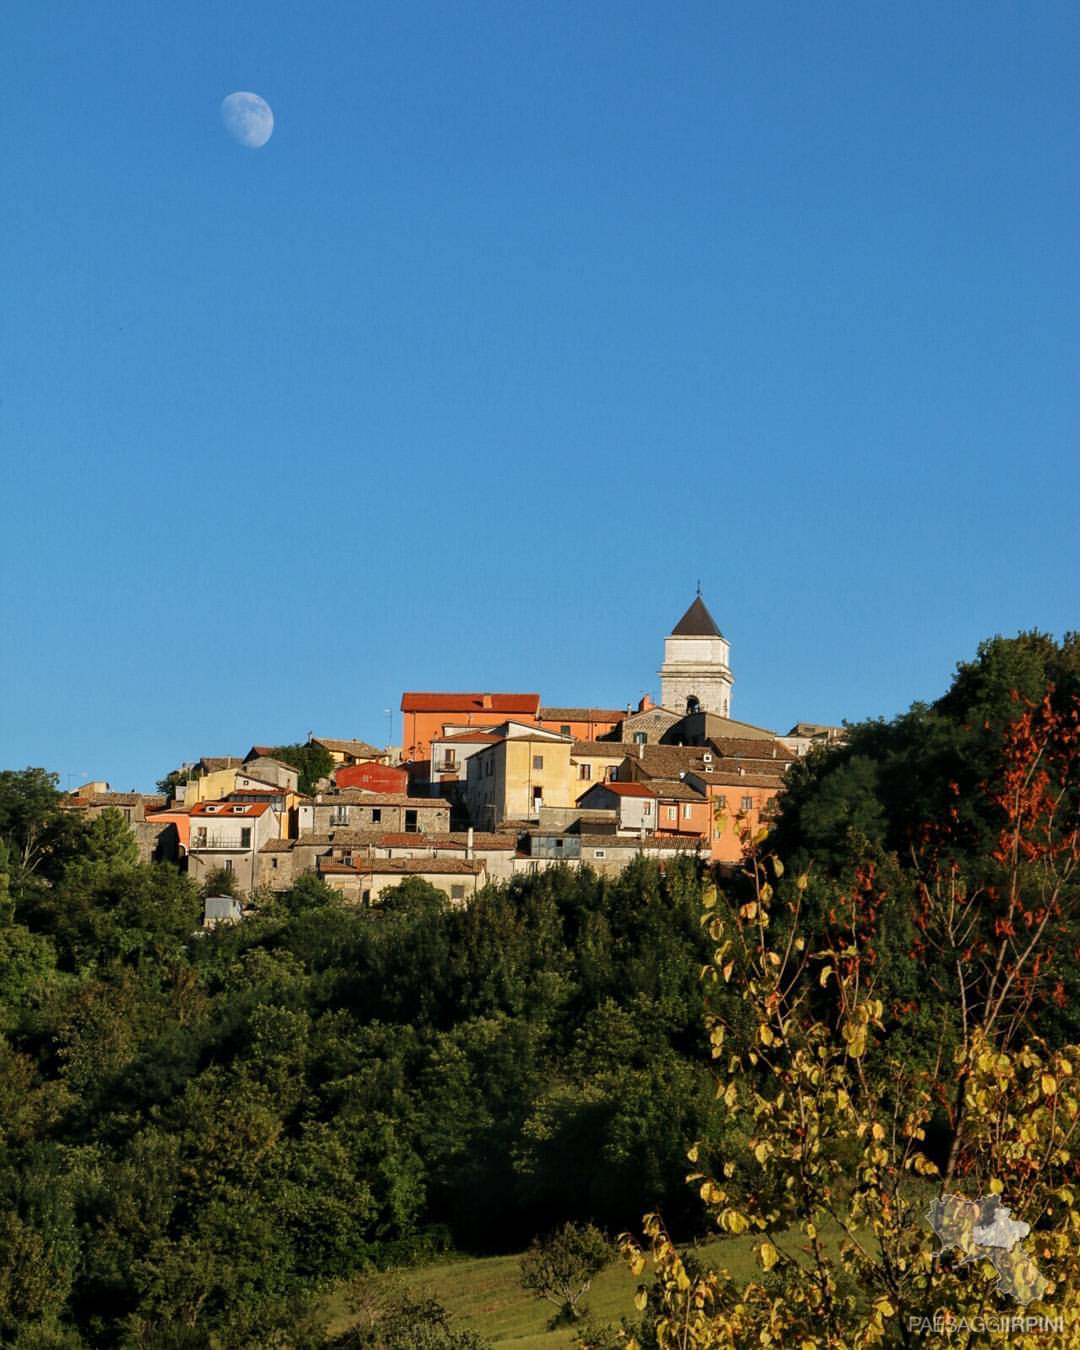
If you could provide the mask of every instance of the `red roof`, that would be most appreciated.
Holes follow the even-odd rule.
[[[402,694],[401,712],[434,712],[473,713],[493,712],[506,714],[523,713],[535,716],[539,708],[540,694],[425,692],[406,692]]]
[[[225,817],[256,817],[261,815],[269,809],[269,804],[264,802],[260,803],[243,804],[228,802],[199,802],[191,807],[190,814],[194,816],[211,815]]]
[[[634,797],[655,797],[657,794],[655,790],[640,782],[618,781],[607,781],[596,785],[619,796]]]

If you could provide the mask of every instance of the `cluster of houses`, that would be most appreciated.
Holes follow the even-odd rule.
[[[560,865],[581,866],[612,874],[640,855],[661,859],[688,854],[722,863],[739,860],[742,834],[768,825],[790,764],[814,746],[829,744],[843,735],[839,728],[799,723],[784,735],[732,719],[729,648],[699,594],[666,640],[659,704],[647,696],[621,709],[543,706],[539,694],[407,692],[401,697],[402,745],[382,749],[361,741],[310,737],[333,761],[332,774],[308,794],[300,793],[298,770],[258,744],[241,757],[205,757],[187,767],[171,798],[109,791],[107,783],[88,783],[66,799],[68,808],[92,814],[115,807],[128,819],[144,858],[179,861],[200,884],[224,871],[238,894],[289,890],[304,874],[315,874],[356,904],[376,905],[383,891],[410,877],[422,878],[460,904],[488,882]]]

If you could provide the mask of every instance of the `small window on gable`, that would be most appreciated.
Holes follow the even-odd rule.
[[[451,884],[450,900],[462,900],[465,896],[465,888],[463,884]]]
[[[560,734],[567,736],[571,734],[571,729],[568,724],[560,725]]]
[[[579,778],[586,781],[591,779],[591,764],[587,763],[583,763],[579,765]]]
[[[532,758],[532,766],[534,770],[542,770],[544,766],[544,761],[543,756],[539,754],[535,754]]]
[[[647,733],[638,731],[633,734],[633,740],[635,744],[643,745],[647,743]]]

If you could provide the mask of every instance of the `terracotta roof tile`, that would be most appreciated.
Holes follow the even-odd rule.
[[[421,712],[476,713],[491,712],[507,714],[526,713],[535,716],[539,705],[539,694],[454,692],[406,692],[402,694],[401,712]]]

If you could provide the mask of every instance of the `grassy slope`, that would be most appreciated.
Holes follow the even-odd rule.
[[[412,1292],[430,1294],[439,1300],[452,1316],[454,1324],[481,1332],[494,1342],[513,1346],[515,1350],[553,1350],[573,1344],[573,1332],[568,1328],[548,1329],[555,1308],[520,1289],[518,1255],[487,1258],[459,1258],[400,1273],[397,1278]],[[634,1317],[633,1294],[639,1282],[621,1262],[614,1262],[595,1280],[586,1301],[591,1317],[599,1323],[616,1322],[623,1316]],[[700,1255],[707,1264],[726,1266],[737,1279],[745,1280],[760,1272],[752,1254],[750,1237],[703,1244]],[[335,1295],[329,1305],[332,1332],[340,1332],[351,1323],[344,1292]]]

